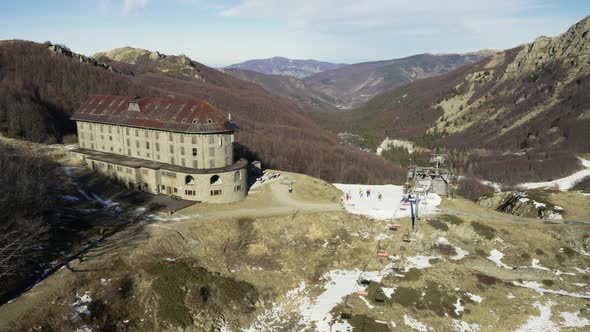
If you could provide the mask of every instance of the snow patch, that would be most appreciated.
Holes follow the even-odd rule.
[[[590,324],[590,320],[586,318],[582,317],[579,317],[579,312],[561,312],[560,315],[564,321],[561,325],[565,327],[582,327],[589,326]]]
[[[512,283],[517,286],[532,289],[536,291],[541,295],[543,295],[546,293],[555,294],[559,295],[572,297],[586,299],[590,299],[590,293],[580,294],[582,293],[573,293],[562,290],[556,290],[546,289],[542,287],[540,283],[533,281],[523,281],[522,283],[517,281],[513,281]]]
[[[537,182],[523,183],[516,186],[525,189],[534,189],[548,187],[556,187],[562,191],[567,191],[573,187],[579,182],[583,180],[586,177],[590,176],[590,160],[586,160],[581,158],[577,158],[581,161],[582,165],[585,169],[576,172],[569,176],[552,181],[542,182]]]
[[[370,186],[354,184],[333,184],[339,189],[345,193],[350,193],[350,199],[347,201],[344,195],[342,200],[345,208],[350,213],[367,216],[367,217],[379,220],[392,219],[412,216],[410,206],[402,206],[403,192],[403,187],[395,185],[382,185]],[[419,208],[421,216],[439,212],[437,207],[441,202],[441,197],[434,193],[429,193],[425,198],[421,198]],[[368,198],[366,192],[369,188],[372,194]],[[379,193],[381,193],[382,199],[378,199]]]
[[[406,259],[406,263],[404,271],[407,272],[411,269],[413,268],[420,269],[424,269],[430,267],[431,265],[429,261],[432,259],[441,258],[437,256],[428,256],[416,255],[418,256],[414,256],[408,257]]]
[[[529,317],[528,321],[516,330],[515,332],[536,332],[540,331],[551,332],[556,332],[560,331],[559,327],[551,320],[552,313],[551,312],[551,307],[556,303],[554,302],[550,301],[543,305],[539,302],[536,302],[532,305],[540,311],[540,316],[533,316]]]
[[[498,267],[502,267],[507,269],[511,269],[513,268],[503,263],[501,260],[504,256],[504,254],[496,249],[492,249],[494,250],[490,251],[490,256],[486,257],[490,260],[495,263]]]
[[[406,314],[404,314],[404,323],[409,327],[415,330],[422,332],[426,332],[433,329],[425,324],[417,320]]]
[[[81,199],[76,196],[72,195],[65,195],[61,197],[66,200],[71,202],[75,202],[80,200]]]
[[[454,305],[455,306],[455,310],[454,310],[457,315],[462,315],[460,314],[464,312],[464,308],[461,303],[460,299],[459,297]]]
[[[480,296],[467,292],[464,294],[466,295],[473,301],[477,303],[481,303],[483,300],[484,299]]]
[[[469,252],[458,247],[449,242],[446,238],[442,237],[439,237],[437,241],[438,244],[446,245],[450,245],[451,246],[455,249],[456,255],[452,256],[450,260],[460,260],[462,259],[469,254]]]
[[[465,332],[475,332],[479,331],[480,327],[477,323],[474,323],[470,324],[464,321],[455,319],[453,321],[453,327],[454,327],[456,331]]]

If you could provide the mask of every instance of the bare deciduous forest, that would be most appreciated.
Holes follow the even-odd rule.
[[[48,142],[61,142],[64,135],[75,133],[69,116],[89,94],[100,94],[162,96],[203,99],[232,115],[241,127],[236,138],[245,148],[250,156],[259,158],[268,167],[309,174],[333,182],[362,182],[375,183],[400,182],[403,178],[401,166],[397,163],[384,160],[378,156],[339,144],[336,136],[326,131],[302,113],[294,103],[287,99],[271,95],[257,85],[242,81],[205,66],[199,67],[201,80],[178,75],[160,73],[146,67],[109,63],[121,73],[82,62],[76,58],[53,53],[45,45],[23,41],[4,41],[0,45],[0,124],[5,132],[35,141]]]

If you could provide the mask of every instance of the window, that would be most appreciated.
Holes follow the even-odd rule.
[[[192,156],[197,156],[197,148],[192,148]]]
[[[92,142],[93,138],[93,134],[90,134],[90,139]]]
[[[239,185],[234,187],[234,191],[237,192],[242,190],[242,187],[243,186]]]
[[[103,127],[105,126],[101,124],[100,127],[100,132],[103,132]]]
[[[160,160],[160,156],[159,153],[156,157],[157,160]]]
[[[108,126],[108,132],[109,134],[113,131],[112,130],[111,126]]]
[[[184,155],[185,151],[184,146],[181,146],[180,151],[181,155]]]
[[[174,145],[171,144],[170,147],[170,153],[174,153]]]
[[[157,152],[161,151],[160,150],[159,143],[156,143],[155,146]]]
[[[185,194],[191,196],[195,196],[196,192],[197,191],[191,190],[185,190]]]
[[[126,140],[127,146],[128,146],[132,145],[130,144],[130,140],[128,137]]]
[[[173,191],[175,194],[178,193],[178,188],[175,187],[174,186]]]
[[[140,143],[138,139],[136,142],[136,148],[138,148],[139,150],[140,144]]]
[[[196,135],[192,135],[192,136],[191,140],[192,144],[196,144]]]
[[[210,162],[210,168],[215,168],[215,160],[211,159]]]
[[[99,136],[101,137],[101,140],[104,140],[104,135]]]
[[[181,158],[181,166],[185,167],[185,159],[183,158]]]
[[[219,144],[220,148],[223,144],[223,140],[221,135],[218,139]]]
[[[111,153],[112,152],[114,151],[112,145],[110,148]]]
[[[193,160],[193,168],[198,168],[198,164],[197,160]]]
[[[215,149],[214,147],[210,147],[209,150],[209,155],[210,157],[214,157],[215,155]]]
[[[169,141],[173,142],[171,141],[173,141],[173,136],[172,132],[169,132]]]
[[[193,185],[195,184],[195,180],[193,176],[189,175],[188,174],[185,178],[185,184],[189,185]]]
[[[91,149],[94,150],[94,145],[95,144],[91,143]]]
[[[109,140],[112,141],[113,140],[111,135],[110,137],[109,135]]]
[[[176,178],[176,173],[168,171],[163,171],[165,170],[161,171],[162,176],[172,178]]]
[[[129,156],[131,156],[131,149],[128,149],[127,154]]]
[[[139,131],[136,127],[135,132],[135,136],[138,137],[139,135]]]
[[[159,139],[159,134],[156,130],[155,134],[155,138],[158,139]]]
[[[184,136],[182,133],[180,136],[180,143],[184,143]]]
[[[132,173],[132,169],[131,168],[127,168],[126,171],[129,175],[130,174]]]
[[[213,175],[210,179],[210,184],[213,185],[221,185],[221,178],[217,175]]]
[[[141,156],[140,152],[138,149],[137,154],[138,157]]]
[[[240,171],[236,171],[234,174],[234,181],[237,181],[241,179],[241,175]]]
[[[209,144],[214,144],[214,137],[215,136],[211,135],[209,137]]]
[[[146,149],[150,150],[149,149],[150,147],[149,146],[149,142],[146,142]]]
[[[149,131],[148,130],[144,130],[145,132],[145,137],[148,138],[149,138]]]
[[[215,189],[217,190],[211,190],[210,192],[212,197],[213,196],[217,196],[222,194],[222,193],[221,189]]]
[[[171,164],[175,164],[175,160],[173,156],[170,157],[170,162]]]
[[[130,135],[130,129],[128,128],[126,128],[126,135]]]

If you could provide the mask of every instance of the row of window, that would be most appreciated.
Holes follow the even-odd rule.
[[[197,144],[197,136],[193,134],[178,134],[180,143],[185,143],[185,136],[188,142],[188,136],[190,136],[191,144]],[[98,124],[99,130],[102,134],[105,131],[104,128],[107,127],[107,131],[110,135],[112,132],[112,128],[115,127],[116,129],[116,133],[119,134],[121,127],[117,126],[108,125],[102,124]],[[225,134],[225,135],[217,137],[218,146],[223,146],[224,140],[227,145],[227,143],[231,143],[232,137],[230,134]],[[139,135],[140,128],[135,128],[125,127],[125,133],[127,136],[131,136],[131,130],[133,129],[135,138],[141,136]],[[149,133],[153,131],[155,139],[159,139],[161,131],[145,129],[140,129],[145,132],[145,137],[149,138]],[[80,122],[80,137],[84,138],[83,137],[83,128],[88,127],[91,131],[91,125],[88,123]],[[208,144],[212,145],[215,144],[215,135],[208,135]],[[168,137],[170,142],[174,141],[174,132],[168,132]],[[90,133],[90,140],[94,139],[92,133]],[[101,135],[101,139],[105,140],[104,139],[104,135]],[[112,136],[110,136],[108,140],[112,140]]]

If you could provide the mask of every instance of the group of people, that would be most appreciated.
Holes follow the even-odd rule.
[[[270,181],[274,179],[279,178],[281,174],[279,173],[270,173],[264,172],[262,176],[256,179],[262,184],[267,180]]]
[[[371,197],[371,188],[369,188],[365,191],[363,191],[362,187],[359,187],[359,197],[362,198],[363,198],[365,193],[366,193],[366,197],[369,198]],[[352,197],[350,191],[348,191],[345,195],[345,197],[347,201],[351,199]],[[381,192],[378,192],[377,198],[378,196],[379,201],[381,201],[383,197]]]

